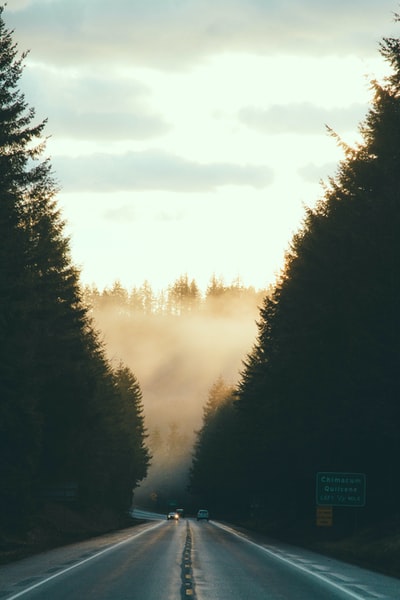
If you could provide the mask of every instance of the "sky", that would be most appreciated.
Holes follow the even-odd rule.
[[[27,103],[35,108],[37,121],[46,118],[47,149],[60,190],[57,197],[71,242],[72,261],[81,270],[81,282],[103,289],[118,280],[129,290],[148,281],[155,290],[165,289],[185,273],[204,290],[214,275],[228,283],[240,278],[244,285],[262,289],[273,283],[283,266],[285,253],[295,232],[301,227],[306,208],[323,196],[321,182],[334,175],[343,153],[327,130],[327,125],[353,146],[359,139],[358,127],[367,112],[372,96],[370,80],[382,78],[388,69],[379,53],[379,43],[384,36],[399,36],[399,26],[392,17],[400,5],[392,0],[202,0],[8,0],[3,17],[21,51],[29,51],[21,84]]]

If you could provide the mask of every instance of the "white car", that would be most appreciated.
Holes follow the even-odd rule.
[[[203,520],[209,521],[209,511],[205,509],[200,509],[197,514],[196,521]]]
[[[178,512],[174,511],[170,512],[169,512],[167,516],[167,520],[179,520],[180,516]]]

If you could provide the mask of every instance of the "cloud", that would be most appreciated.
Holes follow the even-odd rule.
[[[116,208],[108,209],[110,210],[105,211],[104,215],[107,220],[113,221],[119,223],[128,223],[137,220],[137,213],[133,207],[129,205],[123,205]]]
[[[273,171],[268,166],[239,165],[227,163],[218,163],[202,164],[160,151],[150,151],[141,152],[130,152],[118,155],[99,153],[74,158],[57,156],[52,161],[55,172],[63,191],[89,191],[104,192],[134,190],[167,190],[179,192],[189,192],[210,191],[224,185],[249,186],[260,189],[269,185],[273,178]]]
[[[185,216],[184,212],[180,210],[174,210],[176,211],[171,210],[165,211],[167,210],[157,211],[154,216],[154,220],[164,223],[177,222],[184,220]]]
[[[34,0],[12,0],[12,4],[9,8],[9,10],[13,11],[17,11],[25,8],[34,2]]]
[[[73,138],[79,140],[92,140],[96,139],[107,140],[119,140],[146,139],[158,136],[166,132],[169,128],[163,120],[143,114],[139,115],[127,113],[101,112],[96,113],[84,112],[77,113],[65,110],[62,112],[54,113],[50,110],[49,117],[49,126],[52,132],[59,137]]]
[[[322,165],[317,165],[310,163],[302,167],[298,170],[299,175],[306,181],[312,183],[323,181],[327,181],[328,178],[334,176],[336,172],[338,167],[337,163],[333,163],[329,162]]]
[[[135,207],[130,204],[124,204],[117,207],[104,211],[104,216],[108,221],[112,221],[118,223],[127,224],[141,220],[145,220],[146,218],[144,214],[139,212],[136,207]],[[158,210],[151,214],[151,222],[172,223],[183,221],[185,217],[185,213],[180,210],[173,210],[167,208],[167,210]]]
[[[356,130],[360,121],[365,115],[365,106],[361,104],[354,104],[346,108],[325,109],[307,102],[282,105],[273,105],[267,109],[263,109],[255,107],[247,107],[240,110],[238,116],[240,122],[252,129],[264,134],[282,134],[286,133],[305,134],[320,134],[325,132],[326,125],[339,132]]]
[[[165,134],[171,126],[159,115],[152,112],[145,104],[151,96],[150,90],[142,83],[112,72],[103,73],[89,73],[84,70],[80,73],[73,71],[56,71],[33,64],[25,71],[22,79],[24,92],[29,99],[29,105],[40,107],[40,113],[48,119],[48,127],[53,135],[81,140],[111,140],[146,139]]]
[[[289,0],[282,4],[279,0],[178,0],[113,0],[37,0],[25,5],[20,2],[17,10],[8,9],[7,20],[16,31],[17,38],[24,48],[32,48],[35,59],[55,64],[72,64],[120,62],[167,68],[181,68],[195,61],[217,53],[231,51],[272,54],[365,55],[376,54],[378,41],[393,27],[392,19],[394,6],[392,0],[356,0],[325,3],[318,0]]]

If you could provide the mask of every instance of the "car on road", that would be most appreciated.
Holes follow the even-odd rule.
[[[197,521],[204,520],[209,521],[209,511],[205,509],[200,509],[197,514],[196,519]]]
[[[167,520],[179,520],[180,516],[178,512],[174,511],[170,512],[169,512],[167,516]]]

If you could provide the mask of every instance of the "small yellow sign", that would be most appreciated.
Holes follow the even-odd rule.
[[[332,506],[317,506],[316,515],[316,522],[317,526],[327,527],[332,526],[333,522],[333,510]]]

